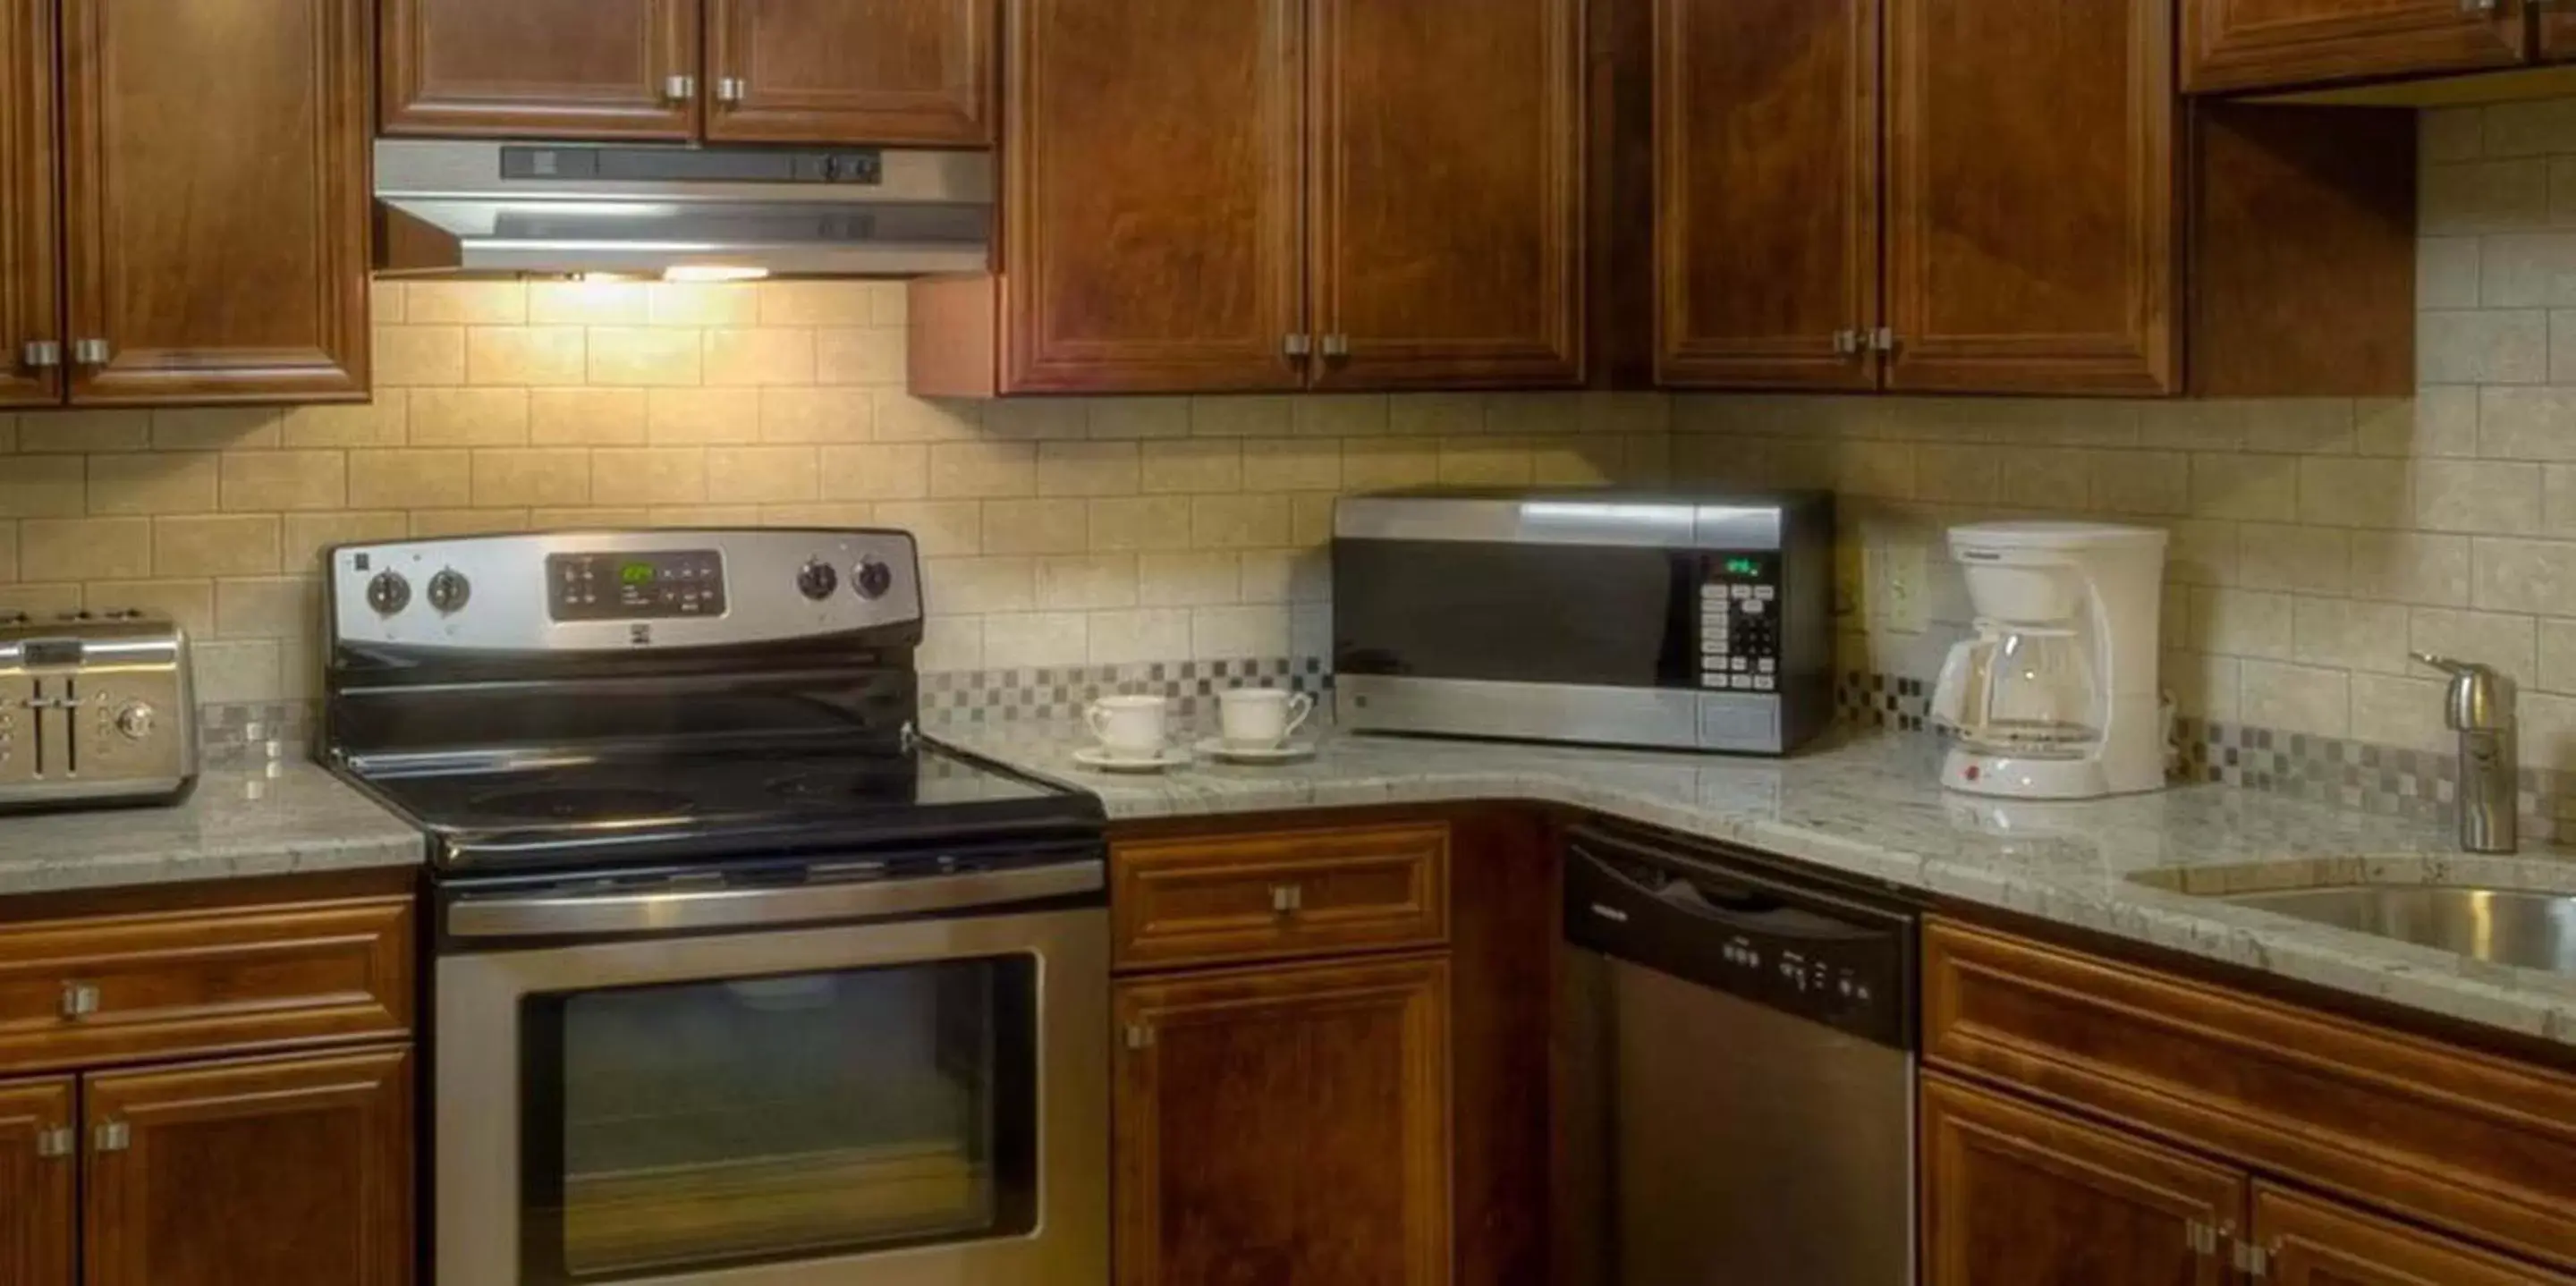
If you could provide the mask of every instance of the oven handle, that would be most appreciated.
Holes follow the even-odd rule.
[[[463,900],[450,905],[445,918],[448,935],[461,939],[550,938],[595,935],[636,935],[892,917],[996,906],[1099,892],[1106,887],[1105,864],[1097,858],[1032,867],[893,880],[878,879],[772,887],[571,894]]]

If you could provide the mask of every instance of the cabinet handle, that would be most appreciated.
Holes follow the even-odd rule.
[[[103,367],[109,364],[114,352],[109,341],[102,338],[76,339],[71,348],[72,361],[78,365],[92,367]]]
[[[59,342],[51,340],[31,340],[22,345],[21,360],[23,367],[34,370],[46,370],[59,367],[62,362],[62,347]]]
[[[1274,913],[1283,916],[1302,910],[1302,889],[1300,885],[1290,883],[1274,885],[1271,890],[1271,902]]]
[[[729,105],[739,105],[747,98],[747,83],[743,78],[723,77],[717,80],[715,95],[719,102]]]
[[[100,1009],[101,995],[99,987],[94,984],[68,983],[63,988],[60,1005],[60,1012],[64,1018],[81,1018],[95,1013]]]
[[[1321,347],[1322,355],[1329,360],[1347,359],[1351,352],[1350,340],[1346,335],[1331,334],[1323,337]]]
[[[94,1131],[93,1150],[100,1153],[128,1151],[131,1145],[131,1134],[129,1125],[121,1120],[112,1120],[99,1125]]]
[[[683,74],[675,74],[666,77],[663,87],[663,96],[666,102],[683,103],[695,97],[697,90],[695,77]]]
[[[1154,1033],[1152,1027],[1142,1024],[1127,1024],[1123,1030],[1123,1041],[1126,1048],[1132,1051],[1140,1051],[1151,1047],[1154,1042]]]
[[[1897,337],[1892,328],[1882,326],[1875,329],[1871,336],[1871,347],[1878,353],[1892,353],[1896,350],[1898,343]]]
[[[72,1153],[75,1137],[73,1129],[65,1124],[42,1129],[36,1136],[35,1149],[37,1157],[45,1159],[57,1159],[67,1157]]]
[[[1855,329],[1842,329],[1834,332],[1833,337],[1834,350],[1838,355],[1849,356],[1857,356],[1862,350],[1861,333]]]
[[[1289,357],[1302,360],[1311,354],[1313,347],[1312,336],[1300,333],[1293,333],[1283,337],[1283,352]]]

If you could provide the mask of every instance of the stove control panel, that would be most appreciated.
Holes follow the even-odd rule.
[[[715,550],[677,550],[620,554],[612,551],[552,554],[546,560],[550,614],[555,621],[650,620],[678,617],[723,616],[726,610],[726,578],[723,557]]]

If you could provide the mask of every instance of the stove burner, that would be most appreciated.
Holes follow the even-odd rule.
[[[639,817],[668,816],[692,812],[692,803],[680,794],[653,790],[618,788],[527,788],[491,792],[474,797],[467,806],[476,812],[517,820],[560,822],[622,821]]]

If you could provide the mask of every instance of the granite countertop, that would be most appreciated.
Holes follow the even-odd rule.
[[[1076,724],[960,724],[930,729],[933,737],[1039,775],[1097,792],[1113,820],[1490,799],[1558,803],[1737,843],[1839,870],[2576,1046],[2576,978],[2473,961],[2461,956],[2196,898],[2186,893],[2370,881],[2470,883],[2576,892],[2576,850],[2529,848],[2518,858],[2475,857],[2458,852],[2451,829],[2211,784],[2078,805],[1972,800],[1937,787],[1935,743],[1920,735],[1849,733],[1787,760],[1764,760],[1322,734],[1315,759],[1289,766],[1242,767],[1203,762],[1159,776],[1111,775],[1076,766],[1070,754],[1090,739]]]
[[[0,895],[18,894],[422,864],[428,852],[423,834],[307,760],[279,759],[206,769],[191,797],[178,805],[0,816]]]

